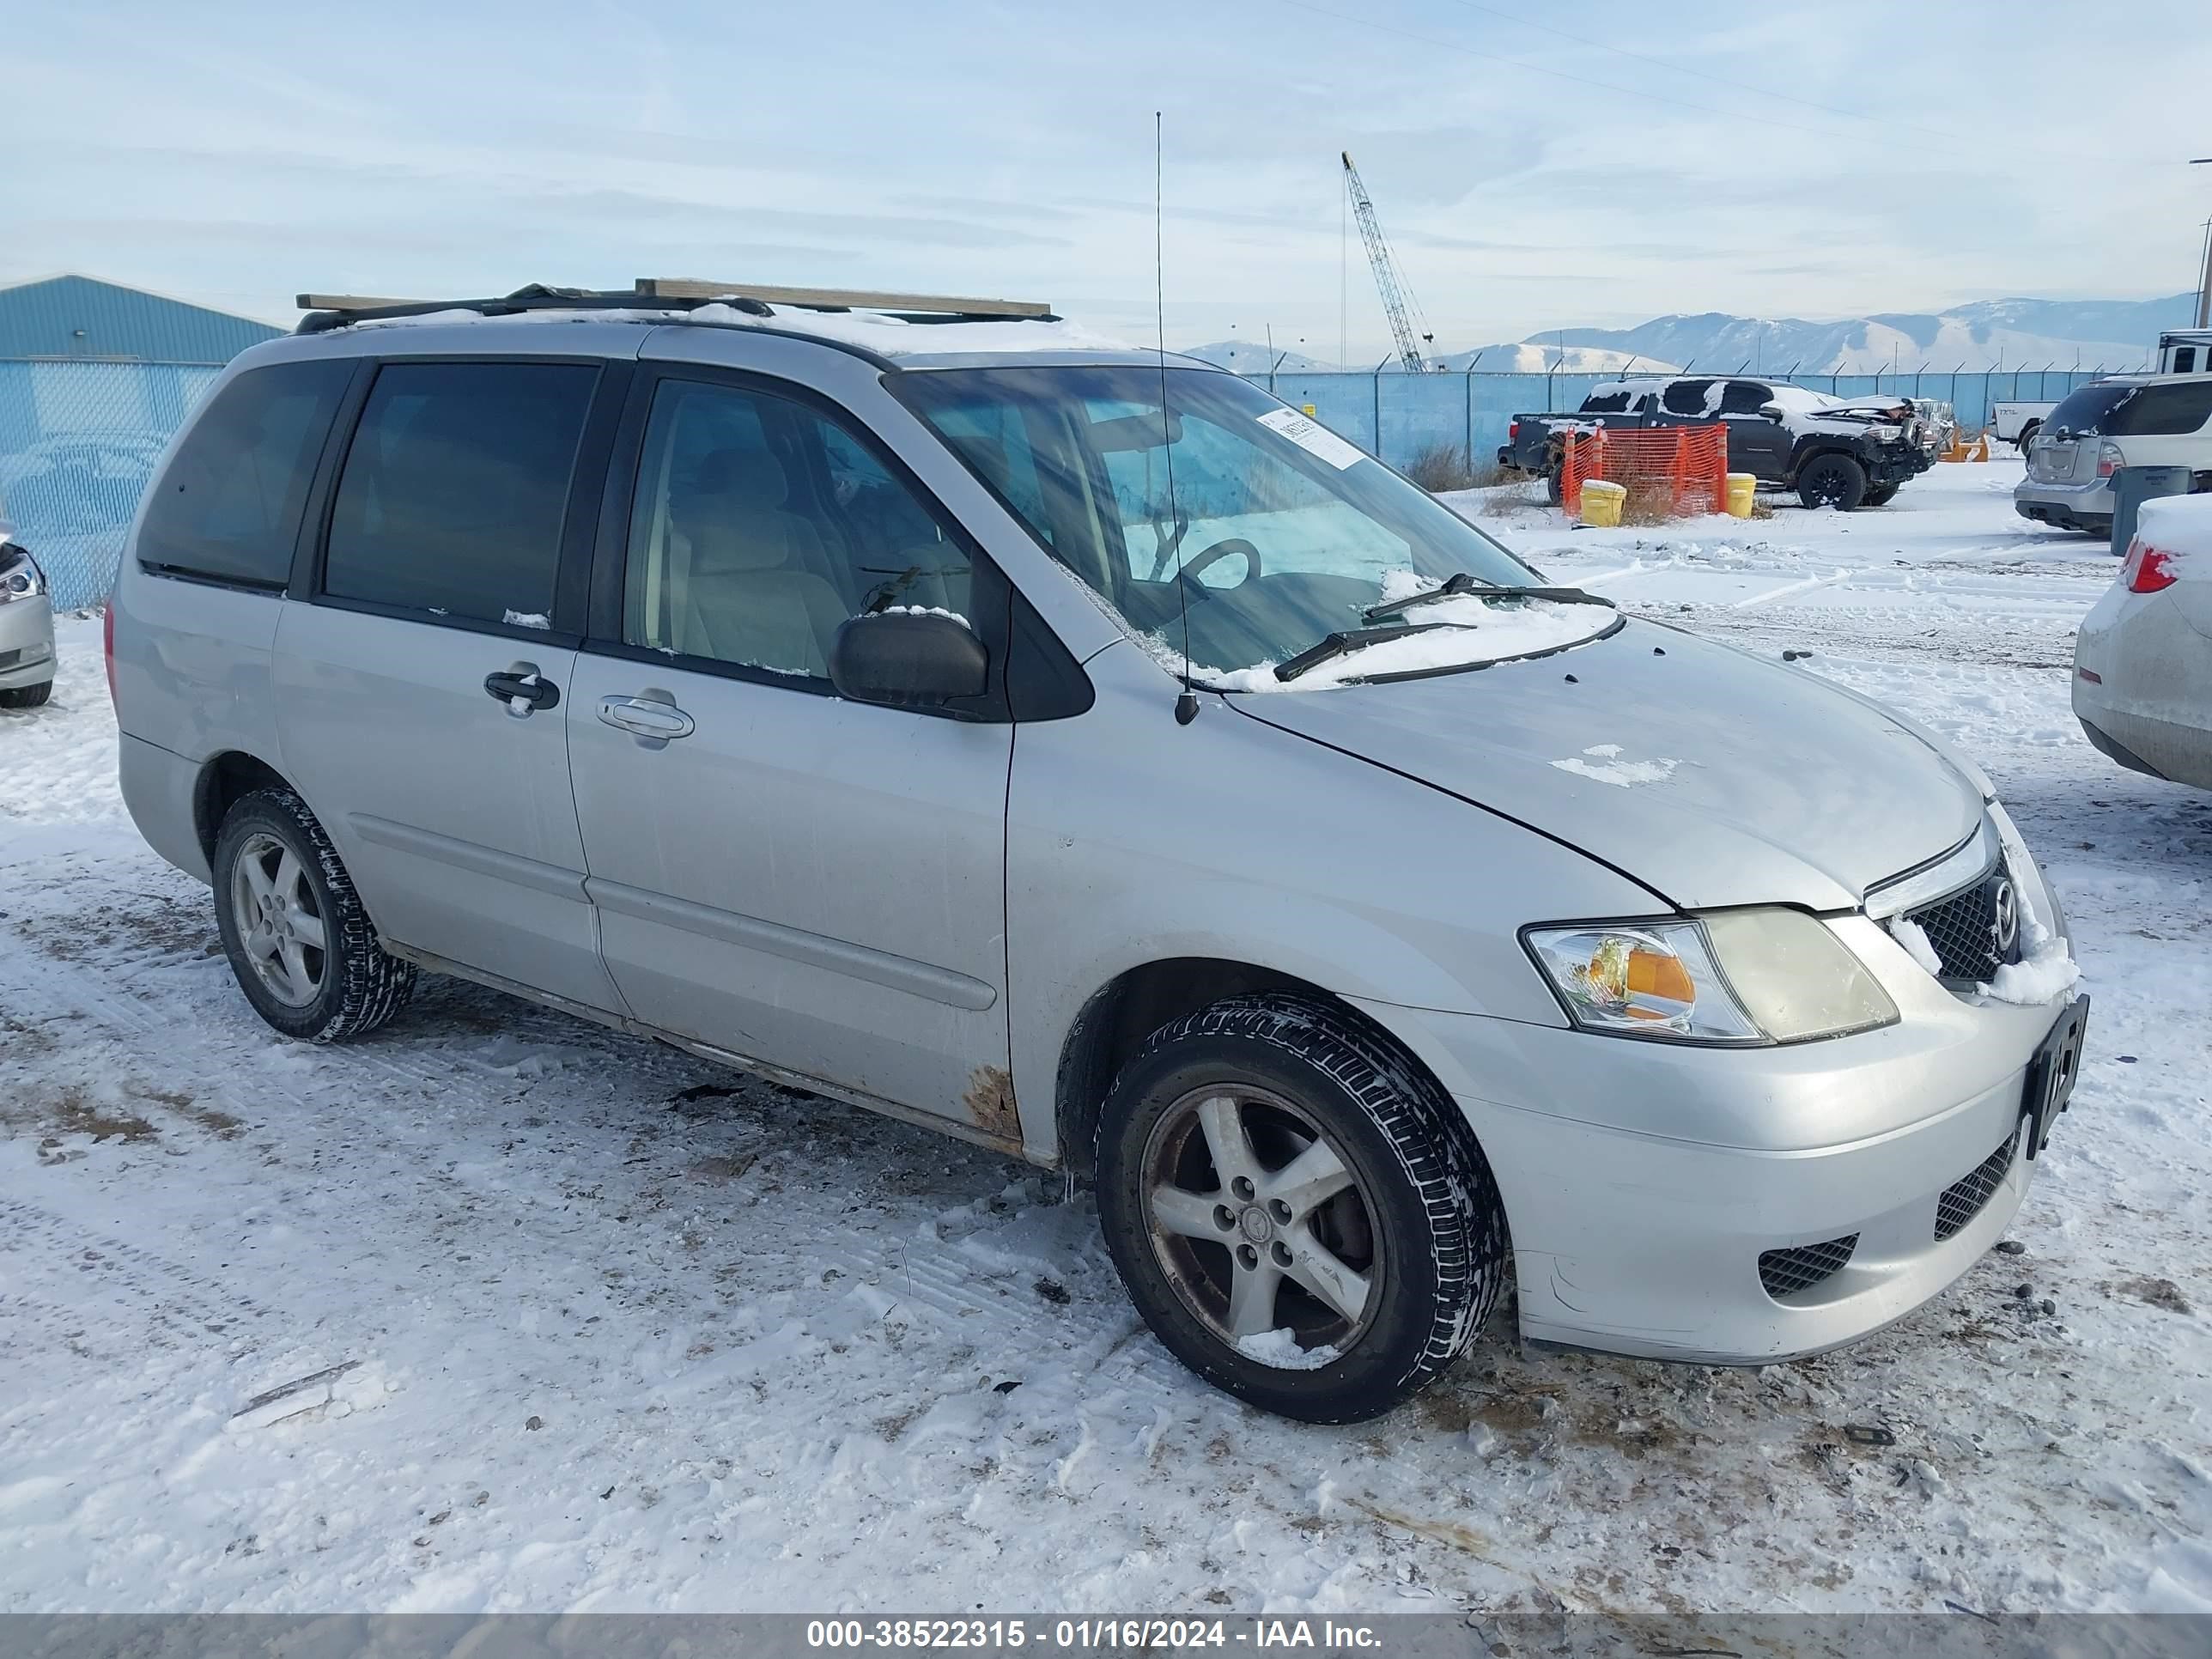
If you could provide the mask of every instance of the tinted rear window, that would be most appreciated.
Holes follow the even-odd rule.
[[[324,580],[325,592],[337,597],[467,619],[544,626],[551,612],[562,528],[574,464],[599,370],[589,365],[506,362],[392,364],[380,370],[349,448],[333,508]]]
[[[2058,403],[2044,422],[2045,430],[2054,434],[2062,428],[2079,434],[2094,434],[2102,431],[2104,418],[2112,409],[2136,389],[2127,385],[2092,385],[2077,389]]]
[[[1581,405],[1581,412],[1604,413],[1625,412],[1628,408],[1631,394],[1625,391],[1587,396]]]
[[[331,359],[282,363],[244,372],[222,388],[192,425],[149,502],[137,550],[145,567],[216,580],[281,589],[288,583],[301,510],[330,422],[355,365]]]

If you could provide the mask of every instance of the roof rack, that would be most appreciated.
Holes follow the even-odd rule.
[[[795,289],[681,279],[641,278],[629,290],[594,290],[532,284],[507,295],[490,298],[432,300],[307,293],[298,294],[295,301],[307,314],[295,331],[303,335],[325,331],[358,321],[421,315],[451,310],[473,311],[487,316],[551,310],[690,310],[710,303],[725,303],[757,316],[769,316],[771,305],[824,312],[880,311],[917,322],[993,319],[1058,320],[1048,306],[1036,302],[864,291]]]

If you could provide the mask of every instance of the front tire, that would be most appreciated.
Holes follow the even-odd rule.
[[[1861,505],[1869,507],[1879,507],[1886,505],[1896,496],[1902,485],[1892,483],[1869,488],[1866,493]]]
[[[1844,513],[1856,510],[1864,501],[1869,487],[1866,471],[1856,459],[1838,453],[1818,455],[1808,462],[1798,476],[1798,491],[1802,505],[1809,510],[1826,505]]]
[[[396,1014],[412,996],[416,969],[386,953],[332,844],[303,801],[288,788],[252,791],[233,805],[223,820],[212,860],[218,928],[226,955],[242,990],[265,1022],[287,1036],[318,1042],[344,1042],[372,1031]]]
[[[0,708],[29,708],[41,706],[48,702],[54,683],[50,679],[46,682],[6,690],[0,690]]]
[[[1394,1045],[1319,998],[1270,994],[1232,998],[1160,1028],[1117,1077],[1101,1117],[1096,1146],[1098,1199],[1105,1238],[1136,1306],[1164,1344],[1200,1376],[1259,1407],[1303,1420],[1340,1424],[1379,1416],[1435,1380],[1482,1328],[1499,1295],[1510,1247],[1504,1212],[1487,1163],[1455,1106]]]

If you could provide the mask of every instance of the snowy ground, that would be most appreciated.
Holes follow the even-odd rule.
[[[1382,1424],[1328,1431],[1267,1419],[1194,1382],[1140,1330],[1104,1258],[1090,1206],[1012,1162],[442,981],[378,1041],[343,1051],[287,1046],[253,1019],[218,954],[207,896],[148,853],[119,810],[95,623],[64,623],[64,675],[52,705],[0,720],[0,1609],[1515,1609],[2212,1608],[2212,1251],[2206,1060],[2212,1014],[2212,799],[2124,774],[2087,749],[2066,707],[2070,629],[2112,574],[2100,549],[2016,520],[2000,465],[1939,468],[1883,510],[1598,533],[1487,495],[1458,501],[1553,573],[1763,653],[1810,649],[1809,667],[1907,708],[1981,757],[2057,879],[2096,1001],[2087,1073],[2014,1233],[2025,1253],[1990,1255],[1951,1293],[1883,1336],[1835,1356],[1751,1372],[1528,1352],[1494,1329],[1443,1387]],[[275,1423],[232,1416],[263,1390],[341,1364],[320,1408]],[[1858,1445],[1848,1425],[1886,1427],[1895,1446]]]

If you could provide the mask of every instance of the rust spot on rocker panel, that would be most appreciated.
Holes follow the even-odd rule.
[[[996,1138],[1018,1148],[1022,1143],[1022,1134],[1010,1074],[1002,1068],[986,1066],[976,1069],[962,1099],[969,1118],[979,1127]]]

